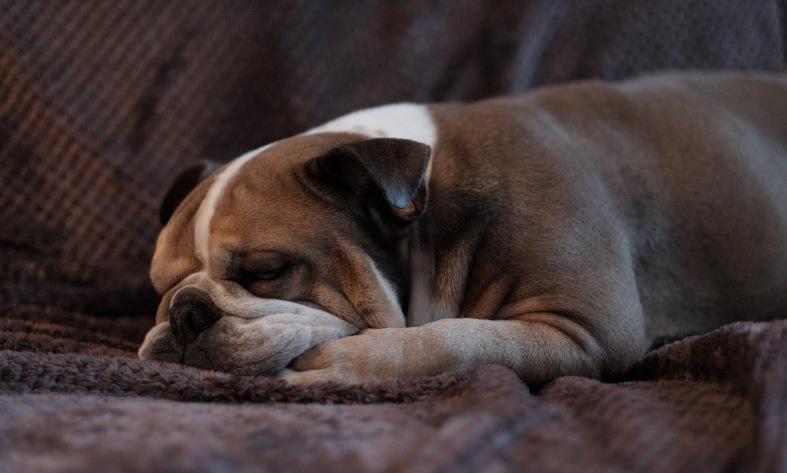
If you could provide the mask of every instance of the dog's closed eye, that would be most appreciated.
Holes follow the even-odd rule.
[[[284,275],[292,268],[293,264],[291,259],[288,255],[274,251],[262,251],[242,255],[239,259],[239,263],[236,269],[238,273],[238,277],[243,283],[250,284],[258,282],[271,281],[279,278]]]
[[[244,271],[244,279],[250,282],[259,281],[270,281],[278,278],[286,272],[291,267],[290,263],[285,263],[275,267],[265,269],[249,271]]]

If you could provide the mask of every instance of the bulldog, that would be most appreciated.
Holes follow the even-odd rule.
[[[609,377],[628,369],[657,339],[707,331],[736,320],[765,320],[787,315],[787,76],[780,74],[665,74],[613,84],[586,82],[541,88],[525,94],[465,104],[394,104],[355,112],[301,134],[255,149],[222,166],[201,162],[179,175],[161,206],[162,228],[152,261],[151,280],[162,299],[155,322],[139,351],[141,357],[248,375],[278,375],[293,383],[323,382],[356,383],[423,376],[490,363],[504,364],[533,386],[563,375]]]

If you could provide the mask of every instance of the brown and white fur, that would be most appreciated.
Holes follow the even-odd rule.
[[[246,374],[277,374],[294,383],[330,381],[351,383],[428,375],[495,362],[510,367],[526,382],[538,385],[561,375],[605,376],[626,370],[658,338],[706,331],[736,320],[768,319],[787,316],[787,76],[750,74],[677,74],[653,76],[612,85],[592,81],[544,88],[522,95],[465,104],[397,104],[356,112],[312,130],[252,151],[205,176],[207,167],[192,168],[169,195],[169,207],[177,207],[158,238],[151,270],[152,283],[163,296],[156,319],[139,356]]]

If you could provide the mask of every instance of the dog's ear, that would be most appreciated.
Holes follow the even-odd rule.
[[[430,147],[422,143],[404,139],[380,138],[348,143],[334,148],[322,155],[312,159],[306,165],[307,174],[322,185],[327,186],[335,193],[349,194],[360,198],[362,204],[373,203],[375,195],[386,204],[387,210],[399,223],[408,223],[420,217],[425,210],[428,191],[425,176],[431,152]]]
[[[178,174],[171,184],[162,201],[159,211],[160,223],[164,226],[169,220],[178,206],[185,198],[199,183],[210,175],[221,164],[216,162],[203,160],[195,163],[189,166]]]

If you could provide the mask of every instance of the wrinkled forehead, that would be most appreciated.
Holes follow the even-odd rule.
[[[312,195],[304,191],[295,175],[302,164],[340,144],[362,139],[361,135],[338,133],[325,133],[291,138],[253,151],[219,168],[207,179],[199,184],[180,205],[159,236],[151,268],[151,278],[157,290],[162,291],[192,272],[203,270],[212,262],[226,259],[223,253],[226,248],[247,250],[270,249],[308,251],[307,247],[291,248],[298,245],[315,244],[329,224],[330,215]]]
[[[334,133],[294,137],[267,148],[248,161],[227,180],[211,216],[209,229],[210,249],[215,252],[227,248],[237,248],[247,251],[268,249],[308,251],[307,245],[314,244],[330,223],[330,209],[304,188],[298,175],[307,161],[322,154],[341,144],[362,138],[358,135]],[[198,235],[200,231],[198,218],[196,231]]]
[[[228,182],[221,198],[217,203],[210,224],[208,237],[209,255],[213,260],[225,261],[226,253],[233,251],[238,253],[273,250],[285,253],[307,253],[310,245],[314,245],[327,224],[326,220],[331,210],[322,202],[305,190],[293,173],[286,169],[275,169],[253,161],[249,168]],[[194,230],[199,233],[199,227]]]

